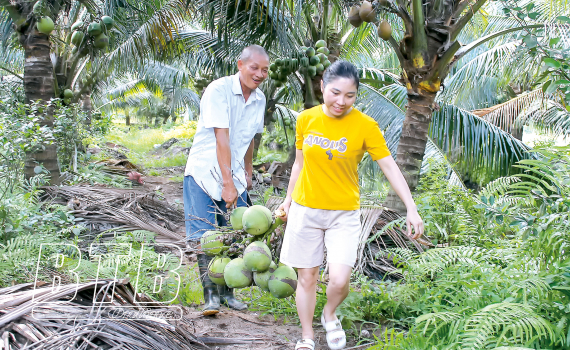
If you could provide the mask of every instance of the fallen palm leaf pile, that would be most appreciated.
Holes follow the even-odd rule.
[[[93,238],[100,233],[111,229],[115,231],[140,230],[147,230],[158,234],[156,241],[174,243],[184,247],[184,235],[179,230],[184,224],[184,215],[182,211],[173,207],[156,194],[138,190],[110,188],[97,187],[69,186],[54,187],[42,187],[45,193],[41,200],[67,205],[71,209],[69,213],[83,219],[82,224],[89,230],[87,239],[90,234]]]
[[[402,217],[397,213],[387,208],[376,206],[361,206],[361,215],[362,231],[360,237],[360,244],[358,252],[358,260],[354,269],[376,279],[381,279],[387,276],[397,279],[404,277],[398,273],[394,273],[397,269],[386,250],[390,248],[406,248],[414,250],[418,252],[423,252],[425,247],[432,244],[424,238],[421,238],[416,241],[412,240],[406,235],[405,231],[399,228],[395,223],[402,220]],[[266,203],[266,207],[273,211],[278,208],[284,199],[280,197],[270,197]],[[273,244],[276,248],[274,254],[280,254],[282,239],[282,235],[280,242]]]
[[[163,306],[162,310],[153,309],[155,315],[160,311],[164,314],[170,312],[177,320],[169,321],[156,317],[144,315],[144,311],[150,310],[146,304],[151,300],[140,294],[135,297],[143,302],[135,301],[134,289],[127,280],[100,280],[96,282],[64,285],[59,288],[46,287],[34,289],[33,282],[0,289],[0,321],[3,349],[185,349],[202,349],[207,348],[204,342],[190,331],[192,321]],[[125,308],[132,312],[125,313]],[[137,317],[131,317],[135,312]]]

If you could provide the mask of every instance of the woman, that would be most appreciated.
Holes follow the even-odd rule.
[[[346,344],[346,336],[335,314],[336,309],[348,295],[351,272],[356,260],[361,229],[359,193],[357,166],[366,151],[376,161],[396,192],[407,207],[407,233],[415,240],[423,234],[423,224],[404,178],[390,154],[378,125],[372,118],[353,108],[357,96],[359,81],[357,69],[349,62],[337,61],[325,71],[321,85],[324,104],[304,111],[297,117],[296,136],[296,159],[293,166],[286,199],[280,207],[288,219],[280,261],[298,269],[298,283],[296,293],[297,310],[302,326],[302,338],[294,349],[314,350],[314,336],[312,324],[316,300],[316,285],[326,246],[329,269],[329,283],[327,289],[327,302],[320,320],[327,333],[327,344],[332,349],[343,349]]]

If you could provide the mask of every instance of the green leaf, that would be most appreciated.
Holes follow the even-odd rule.
[[[539,16],[539,13],[537,12],[531,12],[533,13],[529,13],[528,16],[530,18],[534,20]]]
[[[558,69],[558,68],[562,67],[561,66],[560,62],[552,58],[544,58],[543,61],[544,62],[546,66]]]
[[[550,80],[546,82],[545,82],[542,87],[542,90],[544,94],[548,88],[552,83],[552,81]]]
[[[551,84],[550,84],[546,90],[545,93],[548,94],[553,93],[558,88],[558,84],[555,82]]]
[[[549,42],[550,47],[551,46],[554,46],[559,43],[561,39],[558,37],[554,38],[551,38]]]
[[[523,40],[527,47],[532,48],[536,47],[538,44],[538,42],[535,36],[533,35],[527,35]]]
[[[560,21],[565,22],[569,24],[570,24],[570,18],[566,16],[559,16],[556,18]]]

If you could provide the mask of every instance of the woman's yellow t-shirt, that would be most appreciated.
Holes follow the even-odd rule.
[[[357,168],[365,152],[369,153],[374,161],[390,155],[386,142],[380,130],[377,122],[372,118],[353,108],[351,112],[341,118],[328,117],[324,112],[321,105],[304,111],[298,115],[296,126],[296,149],[302,149],[303,155],[303,167],[295,186],[292,197],[295,202],[304,206],[317,209],[338,210],[355,210],[360,208],[360,198]]]

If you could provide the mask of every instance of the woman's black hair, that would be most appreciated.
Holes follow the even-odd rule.
[[[359,84],[359,77],[357,68],[351,63],[346,61],[336,61],[328,67],[325,71],[323,75],[323,86],[325,86],[329,83],[339,78],[344,78],[353,79],[354,82],[358,90]]]

